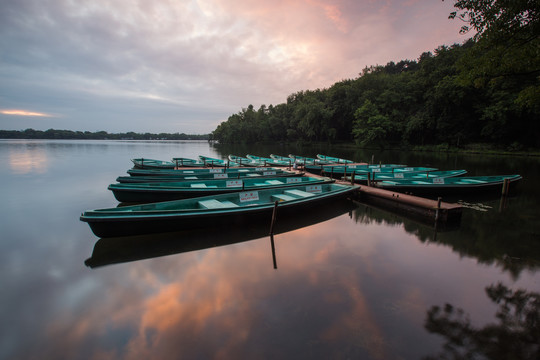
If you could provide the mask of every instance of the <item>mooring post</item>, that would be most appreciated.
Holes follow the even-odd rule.
[[[270,235],[273,235],[275,221],[276,221],[277,210],[278,202],[280,201],[275,201],[272,215],[270,231]]]
[[[355,181],[355,172],[354,169],[351,175],[351,185],[354,185]]]
[[[435,221],[437,221],[439,220],[441,204],[442,199],[443,198],[439,197],[438,196],[437,205],[435,216]]]
[[[371,187],[371,172],[367,172],[367,181],[368,187]]]
[[[507,178],[506,178],[503,180],[502,195],[505,196],[508,194],[509,190],[509,184],[510,180]]]
[[[272,232],[270,235],[271,243],[272,255],[273,259],[273,263],[274,269],[277,269],[277,263],[275,249],[274,238]]]

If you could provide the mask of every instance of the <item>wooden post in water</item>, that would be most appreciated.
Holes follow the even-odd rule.
[[[278,203],[280,201],[275,201],[272,215],[270,231],[270,235],[273,235],[274,227],[274,226],[276,219]]]
[[[355,172],[354,169],[351,175],[351,185],[354,185],[355,181]]]
[[[437,206],[435,216],[435,221],[437,222],[439,220],[441,204],[442,198],[440,197],[438,197]]]
[[[275,249],[274,238],[272,232],[270,235],[271,243],[272,255],[273,259],[273,263],[274,269],[277,269],[277,263]]]
[[[508,195],[509,190],[509,186],[510,180],[507,178],[506,177],[503,181],[502,194],[504,196]]]
[[[368,171],[367,174],[367,181],[368,187],[371,187],[371,172]]]

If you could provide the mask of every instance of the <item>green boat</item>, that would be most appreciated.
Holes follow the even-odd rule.
[[[207,167],[234,167],[241,166],[240,164],[233,161],[209,157],[200,155],[199,158]]]
[[[404,192],[416,195],[442,195],[471,193],[476,194],[482,192],[497,191],[502,192],[503,188],[503,184],[507,181],[507,186],[513,188],[515,184],[523,178],[519,175],[495,175],[493,176],[468,176],[444,178],[422,179],[423,180],[413,179],[398,179],[381,181],[374,183],[376,187],[398,192]]]
[[[272,219],[265,215],[244,223],[240,226],[231,226],[229,225],[207,227],[203,229],[194,229],[177,232],[121,237],[112,237],[99,239],[95,244],[91,256],[85,261],[85,265],[93,268],[122,263],[195,251],[259,239],[265,241],[268,236]],[[357,208],[356,204],[344,198],[327,201],[323,207],[308,208],[289,217],[280,216],[279,211],[273,228],[273,235],[278,235],[327,221],[350,212]],[[274,248],[269,246],[267,250],[275,256]]]
[[[227,172],[215,173],[181,174],[174,175],[152,176],[121,176],[116,179],[116,182],[123,183],[173,182],[199,180],[224,179],[260,178],[277,177],[284,177],[303,176],[304,172],[277,170],[266,170],[264,171]]]
[[[441,170],[443,171],[420,172],[421,173],[411,172],[379,173],[370,173],[370,181],[379,181],[401,179],[424,180],[428,179],[441,178],[445,178],[461,176],[466,174],[468,172],[465,170]],[[354,173],[354,179],[355,183],[362,183],[364,184],[368,182],[368,174],[365,173],[361,174]],[[343,180],[351,181],[351,176],[346,176]]]
[[[251,159],[246,157],[242,157],[234,155],[229,155],[228,158],[230,161],[238,164],[241,166],[253,167],[253,166],[257,167],[258,166],[264,166],[264,164],[256,160]]]
[[[354,161],[346,159],[328,156],[326,155],[318,154],[316,155],[318,159],[331,163],[340,164],[350,164],[355,163]]]
[[[180,167],[205,167],[205,165],[203,161],[187,158],[180,157],[176,157],[171,160],[175,163],[177,168]]]
[[[280,172],[285,171],[281,168],[266,167],[244,167],[230,168],[221,167],[217,168],[207,168],[185,169],[130,169],[126,172],[132,176],[164,176],[189,175],[211,174],[226,173],[230,174],[256,172],[266,172],[273,171]]]
[[[370,167],[366,168],[359,168],[354,171],[355,174],[366,174],[371,173],[376,175],[382,173],[390,174],[403,173],[424,173],[438,170],[437,168],[423,167]]]
[[[146,169],[173,169],[177,166],[174,162],[151,159],[141,158],[137,158],[135,159],[130,159],[133,163],[135,168]]]
[[[295,162],[293,160],[293,159],[287,156],[283,156],[274,154],[270,154],[270,158],[277,160],[283,161],[287,161],[291,163]]]
[[[80,220],[88,223],[94,234],[99,237],[112,237],[177,231],[192,228],[203,228],[216,225],[233,224],[238,225],[254,217],[265,216],[271,218],[275,208],[279,216],[293,216],[304,208],[310,208],[323,205],[327,200],[348,196],[357,191],[360,187],[348,185],[331,183],[314,185],[298,185],[293,187],[254,191],[244,191],[219,195],[146,204],[91,210],[86,211],[81,215]]]
[[[317,158],[313,158],[295,155],[293,154],[289,154],[289,157],[294,160],[297,164],[302,165],[322,165],[331,164],[331,162],[330,161],[322,160]]]
[[[270,177],[272,178],[252,179],[254,178],[223,180],[202,180],[175,182],[151,183],[134,183],[130,184],[120,183],[109,185],[108,189],[112,191],[116,199],[121,202],[130,202],[134,203],[167,201],[172,200],[244,191],[262,190],[280,187],[291,187],[299,185],[312,185],[335,182],[335,180],[328,178],[300,177],[280,177],[282,178]]]
[[[283,167],[291,167],[292,165],[292,159],[284,160],[275,159],[271,158],[263,157],[247,154],[246,157],[253,160],[257,161],[263,164],[263,166],[271,166],[276,167],[274,166]]]
[[[342,175],[343,176],[352,174],[353,172],[357,173],[361,171],[368,172],[391,172],[395,169],[400,168],[407,168],[407,165],[395,164],[380,164],[376,165],[360,164],[351,164],[347,165],[306,165],[305,170],[311,173],[315,174],[319,174],[327,176],[330,174],[336,174],[336,176]],[[428,169],[434,170],[438,170],[430,168]]]

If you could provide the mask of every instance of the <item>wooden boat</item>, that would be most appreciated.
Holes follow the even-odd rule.
[[[183,167],[205,167],[205,165],[202,161],[194,159],[180,157],[176,157],[171,160],[176,164],[176,168]]]
[[[132,176],[167,176],[186,175],[184,174],[193,175],[205,174],[228,173],[232,173],[265,172],[272,171],[281,172],[285,170],[283,168],[263,167],[242,167],[230,168],[221,167],[217,168],[207,168],[185,169],[177,169],[173,170],[169,169],[128,169],[127,173]]]
[[[281,216],[293,216],[304,208],[311,208],[320,205],[329,200],[350,195],[358,190],[358,186],[331,183],[314,185],[300,185],[293,187],[254,191],[249,191],[171,201],[85,211],[81,216],[80,220],[88,223],[94,234],[100,237],[110,237],[169,232],[183,230],[191,228],[201,228],[238,222],[248,221],[253,217],[264,215],[270,219],[275,207]]]
[[[523,176],[517,175],[496,175],[494,176],[468,176],[444,178],[422,179],[424,180],[412,179],[398,179],[376,182],[375,186],[385,189],[398,192],[405,192],[417,195],[421,195],[434,194],[439,195],[450,194],[475,193],[486,191],[502,191],[505,180],[508,182],[506,186],[514,187],[509,184],[514,184],[521,180]]]
[[[248,222],[244,222],[239,226],[232,226],[228,224],[201,229],[195,229],[169,233],[140,235],[135,236],[102,238],[95,243],[91,257],[85,260],[85,265],[94,268],[115,264],[135,261],[196,251],[254,240],[267,241],[269,236],[269,229],[271,225],[271,217],[263,215]],[[273,234],[278,235],[327,221],[347,213],[357,208],[356,204],[346,199],[342,198],[325,202],[323,207],[309,208],[288,217],[281,216],[278,209],[277,218],[273,227]],[[273,248],[269,247],[269,253]]]
[[[379,181],[401,179],[406,179],[421,180],[439,178],[445,178],[461,176],[466,174],[468,172],[465,170],[445,170],[441,171],[437,171],[425,172],[404,172],[386,173],[382,172],[376,173],[370,173],[370,181]],[[354,179],[355,183],[364,183],[364,184],[368,182],[368,174],[365,173],[361,174],[354,173]],[[351,176],[346,176],[343,180],[347,181],[351,181]]]
[[[287,167],[291,167],[292,165],[292,159],[284,160],[275,159],[271,158],[257,156],[249,154],[245,156],[250,159],[258,161],[264,165],[262,166],[270,166]]]
[[[289,161],[287,162],[291,163],[294,161],[288,156],[283,156],[274,154],[270,154],[270,158],[277,160],[285,161]]]
[[[306,165],[305,170],[311,173],[316,174],[334,174],[349,175],[358,170],[376,172],[392,172],[392,169],[401,168],[406,168],[406,165],[396,164],[378,164],[378,165],[360,164],[334,165]]]
[[[328,155],[316,154],[317,158],[321,160],[326,161],[330,163],[341,164],[350,164],[355,163],[354,161],[346,159],[336,157],[326,156]]]
[[[130,159],[133,163],[135,168],[146,169],[174,169],[176,165],[172,162],[152,159],[140,158]]]
[[[225,160],[216,158],[209,157],[200,155],[199,158],[207,167],[231,167],[240,166],[240,164],[229,160]]]
[[[277,170],[271,171],[268,170],[264,171],[229,172],[215,173],[183,174],[174,175],[152,176],[121,176],[116,179],[116,182],[123,183],[171,182],[187,181],[198,180],[223,179],[263,178],[274,177],[288,177],[303,176],[305,172],[291,171]]]
[[[437,168],[423,167],[370,167],[366,168],[359,168],[355,170],[355,174],[365,174],[370,173],[374,174],[383,173],[391,174],[402,173],[424,173],[438,170]]]
[[[228,155],[228,159],[232,162],[240,164],[240,166],[247,166],[251,167],[255,166],[255,167],[259,166],[263,166],[264,164],[260,162],[246,157],[242,157],[234,155]]]
[[[107,188],[112,191],[116,199],[121,202],[156,202],[195,197],[214,195],[233,192],[271,189],[279,187],[292,187],[298,185],[312,185],[335,182],[330,178],[298,177],[271,177],[267,178],[252,178],[224,180],[201,180],[174,182],[150,183],[133,183],[129,184],[123,183],[112,184]]]
[[[330,161],[322,160],[317,158],[313,158],[295,155],[293,154],[289,154],[289,157],[294,160],[297,164],[302,165],[323,165],[331,164],[331,162]]]

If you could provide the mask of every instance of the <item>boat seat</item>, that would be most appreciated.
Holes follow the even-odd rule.
[[[185,178],[185,179],[190,180],[196,180],[199,178],[196,176],[188,176],[186,177]]]
[[[191,187],[194,188],[205,188],[207,187],[206,184],[202,183],[198,183],[194,184],[191,184]]]
[[[238,205],[233,203],[229,201],[220,201],[213,199],[209,199],[211,200],[205,200],[197,202],[203,207],[209,209],[229,208],[230,207],[238,207]]]
[[[297,199],[298,198],[289,195],[281,194],[275,194],[271,196],[271,197],[273,201],[289,201]]]
[[[295,189],[291,190],[286,190],[285,189],[284,194],[291,195],[295,195],[298,197],[308,197],[315,196],[313,195],[315,194],[304,191]]]
[[[268,180],[267,183],[273,185],[278,185],[283,184],[283,182],[278,180]]]
[[[257,173],[247,173],[246,176],[249,177],[260,177],[261,175]]]

